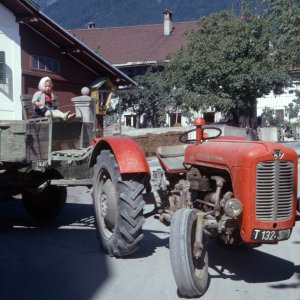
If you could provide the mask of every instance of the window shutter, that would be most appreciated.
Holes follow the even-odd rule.
[[[6,82],[6,70],[5,57],[5,53],[4,51],[0,51],[0,84],[5,84]]]

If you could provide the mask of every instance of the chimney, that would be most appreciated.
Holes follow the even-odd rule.
[[[95,28],[95,22],[93,21],[89,22],[87,25],[88,29],[92,29]]]
[[[171,34],[172,30],[172,18],[173,12],[172,12],[168,9],[167,9],[163,12],[164,16],[164,36],[169,36]]]

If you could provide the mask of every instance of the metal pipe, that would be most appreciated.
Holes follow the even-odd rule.
[[[196,143],[198,143],[202,142],[203,138],[203,130],[202,126],[205,125],[205,121],[204,118],[195,118],[193,124],[195,127],[196,125]]]
[[[215,206],[215,204],[210,203],[200,199],[197,199],[196,201],[206,205],[209,206],[210,206],[214,208]]]
[[[204,214],[201,212],[200,211],[197,215],[196,228],[195,241],[193,247],[193,255],[197,258],[199,258],[201,256],[203,248],[203,242],[202,244],[203,236],[203,232]]]
[[[162,203],[161,198],[158,193],[156,187],[152,181],[150,181],[152,192],[153,193],[156,206],[158,213],[162,213]]]
[[[217,189],[216,187],[215,199],[216,201],[215,206],[215,210],[216,216],[219,216],[220,214],[221,205],[220,204],[221,198],[220,200],[221,190],[225,181],[225,179],[219,176],[212,176],[211,179],[216,181]]]
[[[119,104],[118,108],[119,112],[119,133],[121,137],[122,134],[122,124],[121,119],[122,115],[121,106],[121,98],[119,93],[118,95],[119,101],[118,105]]]

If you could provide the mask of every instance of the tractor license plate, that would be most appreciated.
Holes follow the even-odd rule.
[[[280,230],[271,230],[257,229],[253,229],[251,237],[252,240],[259,241],[264,241],[268,242],[284,240],[289,238],[291,231],[290,229]]]

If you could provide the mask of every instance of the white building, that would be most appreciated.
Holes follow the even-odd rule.
[[[268,107],[269,108],[274,110],[274,113],[277,118],[281,118],[286,120],[289,121],[288,117],[286,116],[285,109],[289,104],[293,102],[293,100],[296,99],[295,91],[294,93],[293,90],[297,89],[300,91],[300,82],[295,82],[294,86],[289,88],[285,89],[284,93],[280,95],[275,95],[272,93],[264,97],[260,98],[257,99],[257,116],[260,116],[263,112],[264,108]],[[295,118],[290,121],[294,122],[298,121]]]
[[[13,120],[22,118],[22,112],[20,100],[21,90],[21,53],[19,29],[19,24],[16,22],[15,17],[10,11],[0,4],[0,119]]]

